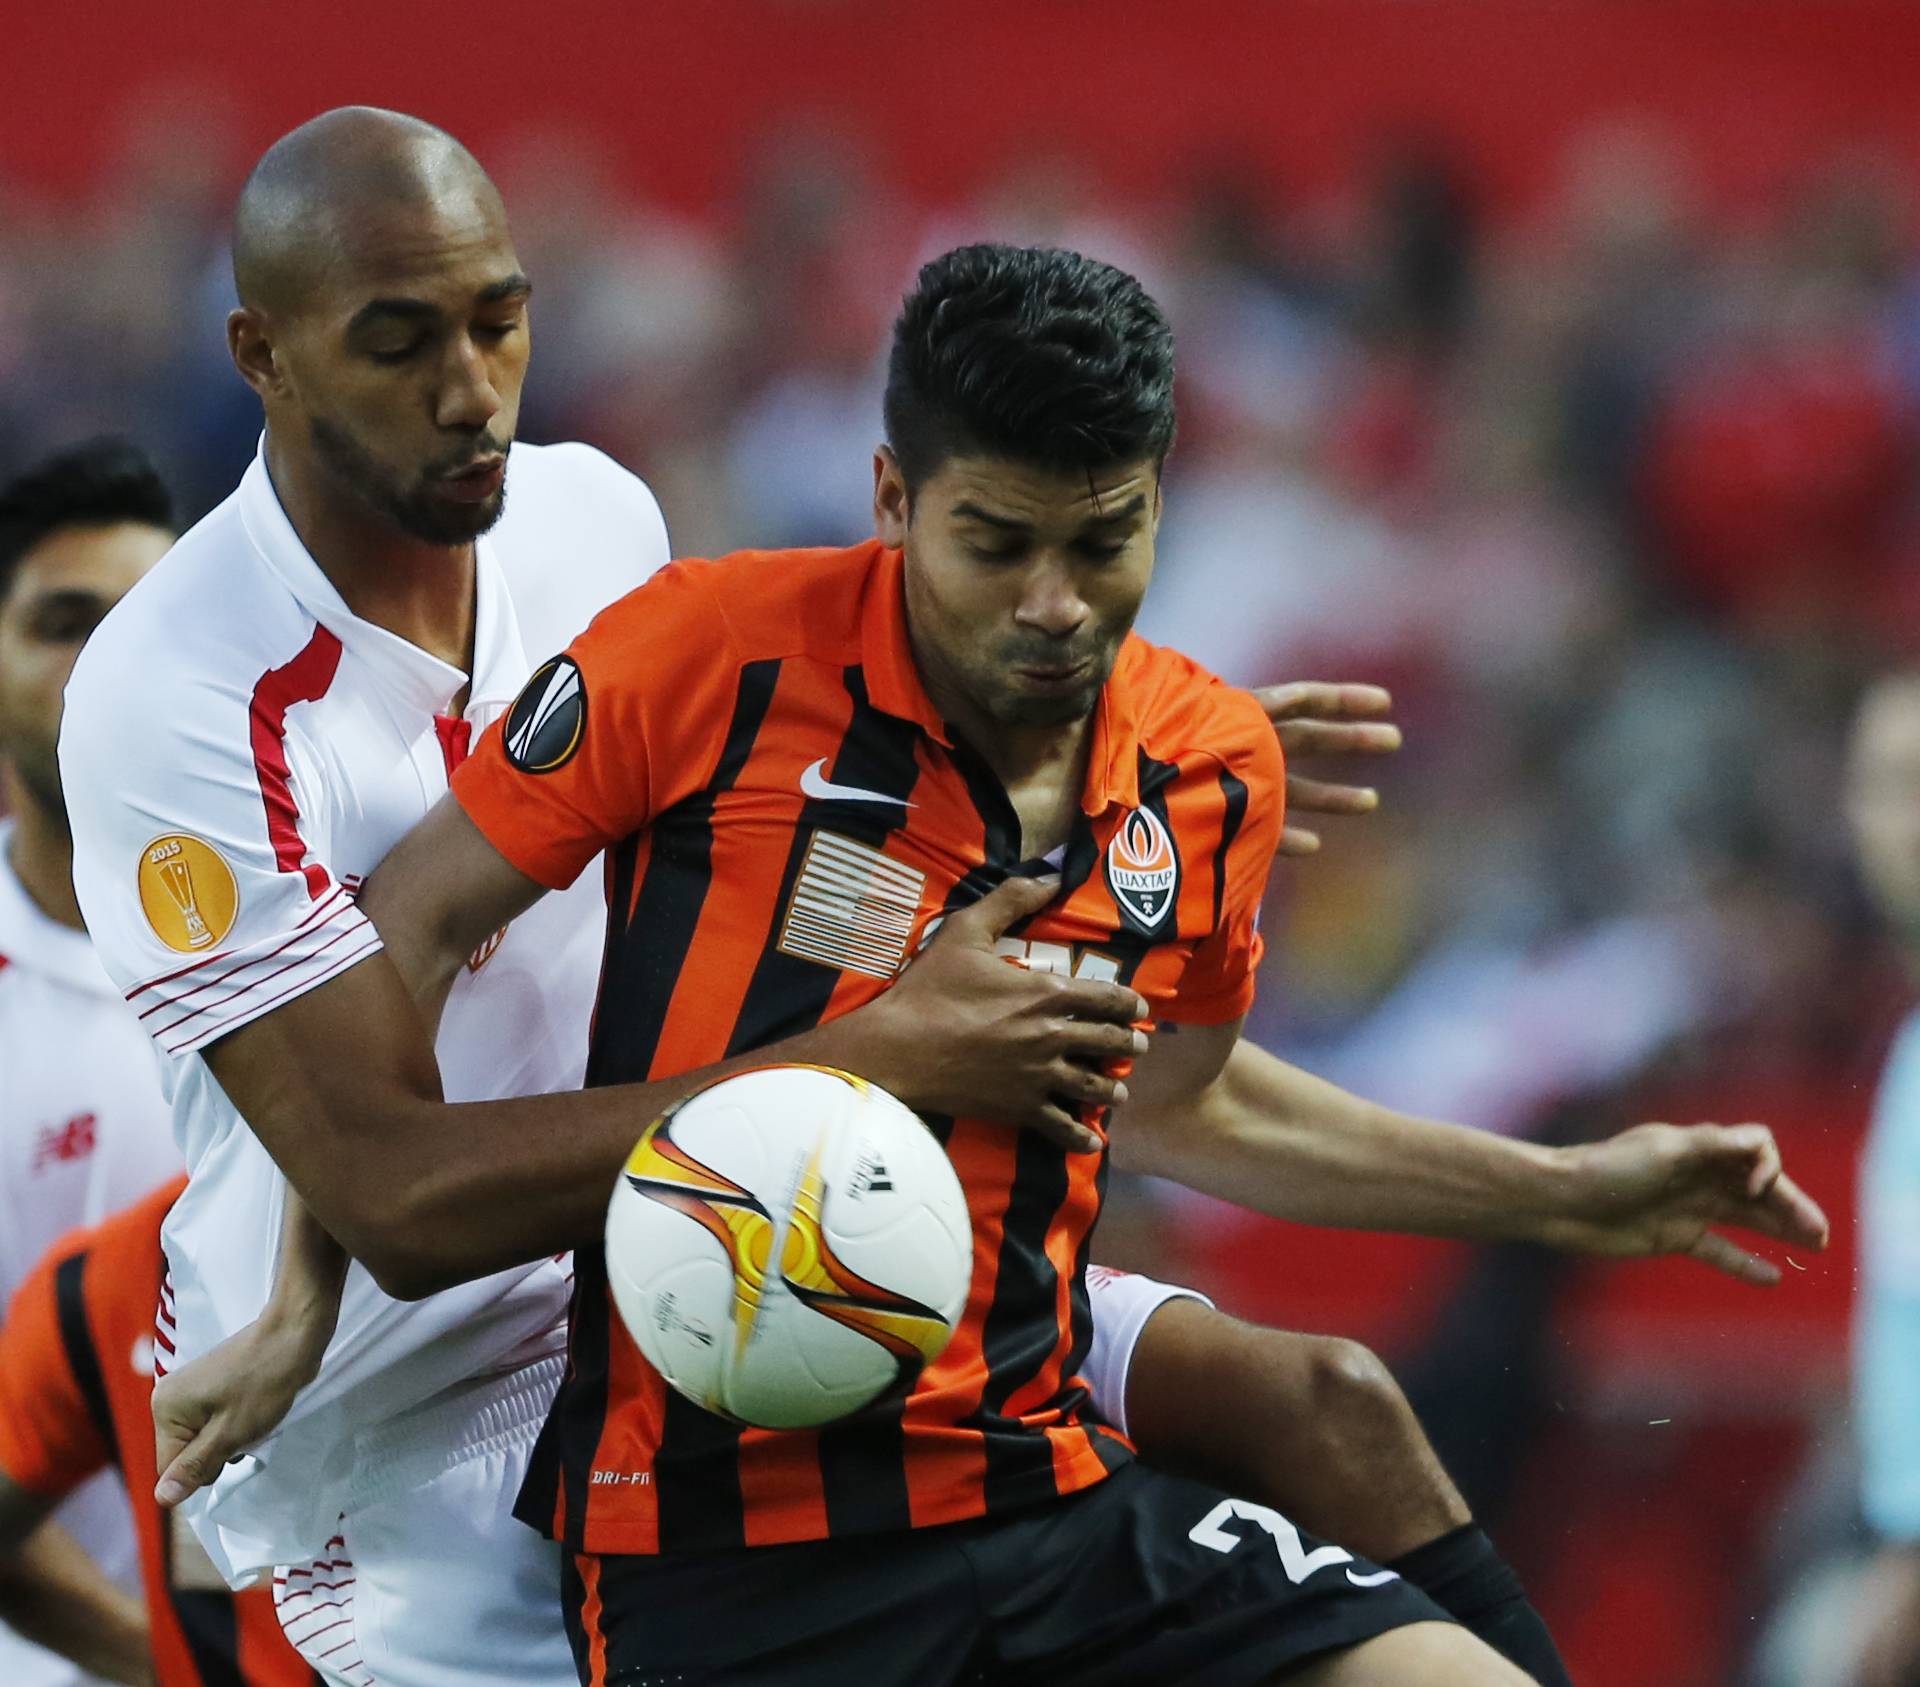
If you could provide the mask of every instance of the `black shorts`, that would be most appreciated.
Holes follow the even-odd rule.
[[[1269,1509],[1131,1462],[1087,1491],[1012,1516],[913,1531],[673,1557],[580,1555],[565,1565],[566,1617],[582,1682],[595,1687],[871,1687],[990,1683],[1014,1687],[1162,1687],[1186,1681],[1223,1687],[1264,1682],[1318,1655],[1414,1622],[1450,1620],[1425,1595],[1390,1573],[1303,1534]]]

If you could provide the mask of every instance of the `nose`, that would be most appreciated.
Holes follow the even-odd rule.
[[[1055,559],[1042,558],[1029,573],[1015,616],[1016,624],[1064,640],[1080,629],[1090,613],[1088,607],[1078,592],[1071,570]]]
[[[471,430],[483,429],[501,409],[501,399],[492,382],[488,365],[470,335],[454,336],[447,373],[442,384],[436,407],[436,421],[442,428]]]

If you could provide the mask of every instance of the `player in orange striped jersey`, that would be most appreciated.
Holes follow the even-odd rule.
[[[156,1463],[150,1406],[155,1307],[162,1293],[161,1221],[186,1181],[178,1176],[128,1209],[58,1241],[23,1281],[0,1329],[0,1558],[12,1552],[59,1500],[96,1472],[117,1467],[125,1480],[135,1519],[147,1630],[138,1643],[109,1650],[110,1632],[74,1637],[88,1646],[79,1660],[93,1670],[114,1669],[113,1680],[152,1681],[156,1687],[314,1687],[316,1678],[285,1641],[267,1589],[229,1594],[187,1530],[153,1503]]]
[[[879,999],[936,925],[1010,879],[1037,879],[1049,892],[1009,945],[1037,968],[1128,984],[1160,1025],[1178,1028],[1119,1092],[1148,1114],[1200,1099],[1222,1072],[1253,994],[1258,908],[1281,830],[1283,770],[1270,725],[1251,699],[1129,632],[1149,575],[1172,417],[1170,342],[1158,310],[1129,276],[1070,254],[973,247],[928,267],[901,321],[877,482],[878,540],[848,551],[755,554],[673,567],[604,615],[535,681],[454,782],[456,802],[395,851],[374,904],[401,967],[485,917],[509,916],[607,852],[611,926],[588,1081],[648,1082],[782,1044]],[[1085,1412],[1086,1248],[1104,1186],[1106,1112],[1069,1071],[1054,1124],[1078,1128],[1077,1152],[979,1113],[933,1119],[967,1190],[976,1238],[973,1295],[951,1346],[897,1406],[812,1434],[740,1430],[668,1392],[609,1313],[601,1264],[583,1248],[571,1363],[519,1513],[573,1548],[570,1611],[582,1678],[789,1681],[1002,1679],[1264,1681],[1302,1665],[1327,1681],[1499,1682],[1520,1677],[1397,1576],[1314,1541],[1265,1508],[1133,1464],[1128,1445]],[[883,1083],[940,1096],[943,1042],[933,1022],[911,1069],[866,1068]]]

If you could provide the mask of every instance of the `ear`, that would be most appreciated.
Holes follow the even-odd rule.
[[[1156,472],[1151,518],[1151,527],[1156,536],[1163,515],[1164,503],[1163,482],[1160,475]]]
[[[231,358],[240,375],[264,402],[284,391],[284,382],[275,357],[273,341],[265,319],[256,310],[240,307],[231,311],[227,319],[227,338]]]
[[[889,548],[902,548],[910,522],[910,500],[903,472],[897,459],[888,446],[880,445],[874,455],[874,516],[876,537]]]

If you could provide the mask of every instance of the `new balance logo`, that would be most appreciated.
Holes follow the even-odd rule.
[[[39,1172],[51,1164],[76,1161],[91,1155],[96,1147],[97,1129],[97,1115],[90,1111],[75,1116],[61,1125],[42,1127],[37,1134],[31,1168],[32,1172]]]
[[[800,790],[811,800],[832,800],[889,804],[909,808],[916,806],[905,798],[863,788],[832,783],[826,777],[826,759],[821,758],[803,770],[800,779]]]

